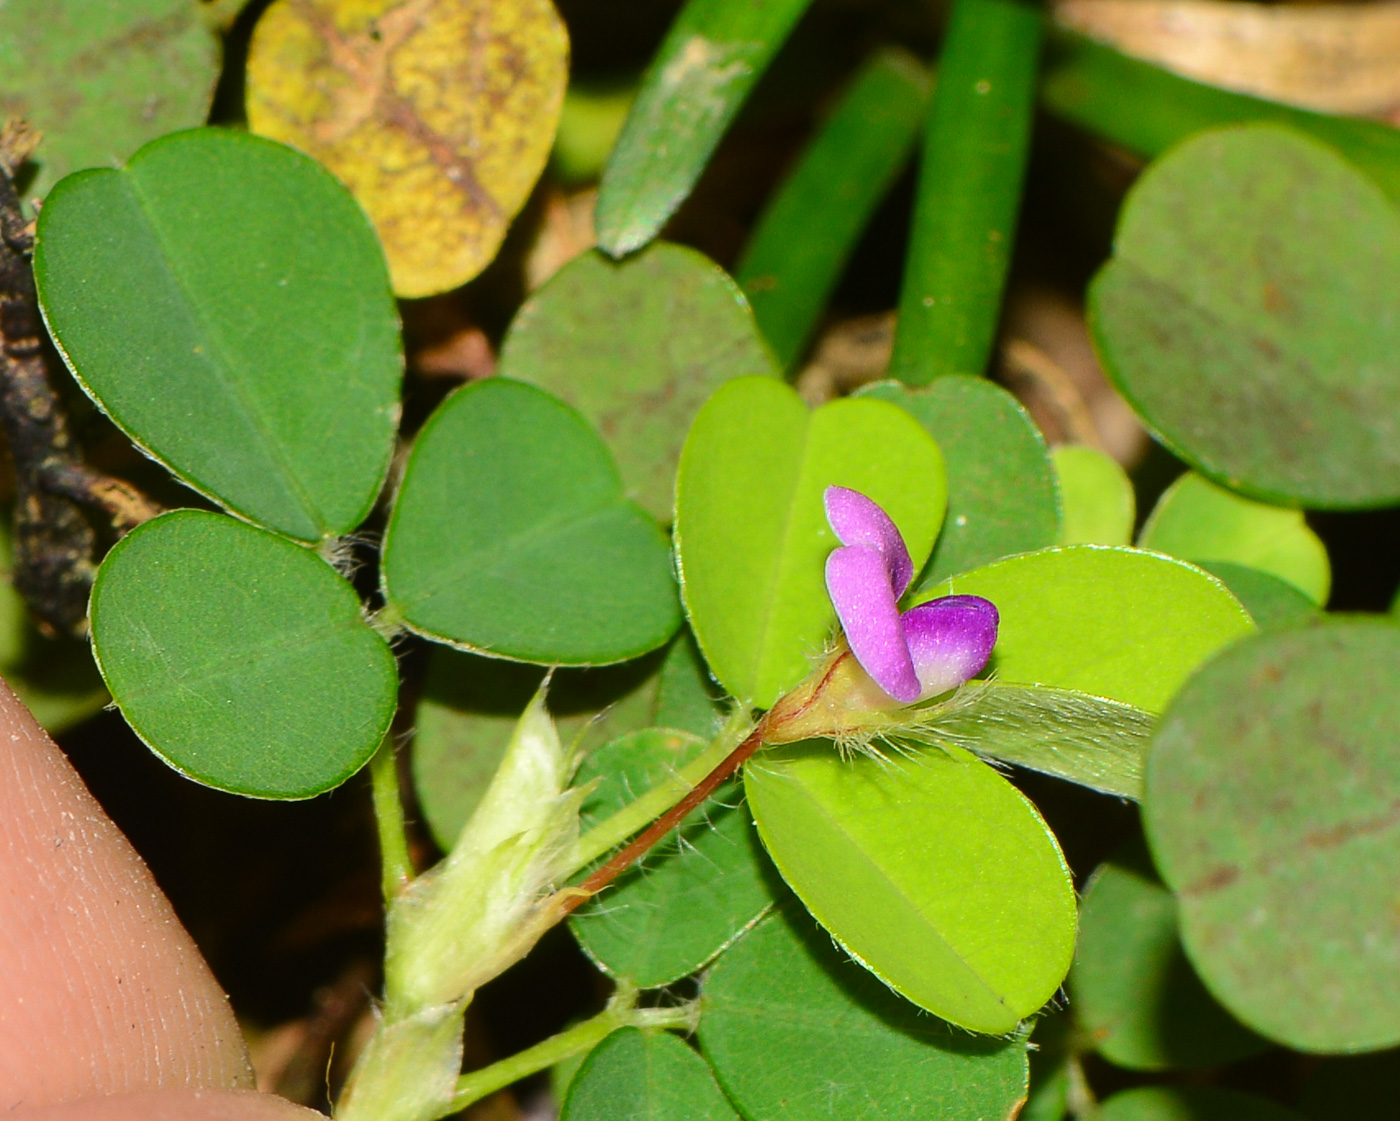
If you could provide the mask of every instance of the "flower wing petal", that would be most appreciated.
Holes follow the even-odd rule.
[[[911,658],[895,595],[889,581],[886,556],[877,548],[856,545],[838,548],[829,555],[825,568],[827,588],[853,653],[860,664],[882,689],[900,703],[909,703],[920,697],[921,685]]]
[[[920,684],[919,699],[931,697],[962,685],[985,667],[997,640],[999,617],[996,607],[989,600],[969,595],[953,595],[930,601],[905,612],[901,619],[910,655]]]
[[[904,593],[913,577],[913,564],[901,533],[883,509],[874,501],[858,491],[840,486],[829,486],[824,491],[823,500],[827,519],[838,539],[846,546],[860,546],[876,550],[883,556],[896,601]]]

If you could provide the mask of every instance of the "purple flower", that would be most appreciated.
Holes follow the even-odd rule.
[[[983,669],[996,642],[999,618],[995,605],[977,596],[957,595],[929,601],[900,614],[897,604],[914,576],[912,562],[899,530],[880,506],[856,490],[831,485],[823,494],[828,521],[841,544],[827,559],[825,572],[828,590],[854,657],[880,688],[897,701],[908,704],[935,696],[961,685]]]

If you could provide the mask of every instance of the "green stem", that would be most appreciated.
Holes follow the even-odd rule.
[[[624,1027],[694,1030],[698,1007],[693,1003],[673,1007],[639,1009],[635,1007],[636,989],[620,986],[617,993],[604,1011],[532,1047],[484,1068],[461,1076],[450,1108],[454,1113],[525,1077],[546,1069],[573,1056],[589,1051],[615,1030]]]
[[[734,747],[744,739],[753,726],[745,713],[737,710],[710,745],[686,766],[595,826],[578,839],[563,874],[564,879],[570,877],[645,827],[679,802],[718,765],[730,754]]]
[[[396,753],[392,734],[386,736],[371,761],[370,766],[373,801],[381,856],[382,888],[387,909],[413,876],[414,872],[409,852],[397,771]]]

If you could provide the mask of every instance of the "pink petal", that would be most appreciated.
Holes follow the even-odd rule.
[[[846,546],[861,546],[878,551],[883,557],[896,600],[903,595],[914,575],[912,562],[903,538],[895,524],[878,504],[860,492],[840,486],[829,486],[824,491],[823,500],[828,521],[838,539]]]
[[[927,602],[905,612],[902,618],[908,649],[920,684],[919,699],[925,699],[953,689],[971,679],[986,666],[997,640],[999,617],[996,607],[984,598],[967,595],[954,595]]]
[[[912,661],[894,592],[889,582],[886,557],[876,548],[861,546],[846,546],[834,550],[826,560],[826,586],[853,653],[860,664],[877,684],[895,700],[909,704],[920,696],[921,686]]]

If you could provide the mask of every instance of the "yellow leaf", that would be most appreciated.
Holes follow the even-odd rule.
[[[523,206],[548,157],[562,105],[568,70],[568,35],[550,0],[275,0],[255,27],[248,64],[248,115],[252,131],[300,148],[326,165],[350,188],[375,224],[389,260],[395,291],[403,297],[420,297],[452,289],[477,275],[495,256],[511,220]]]

